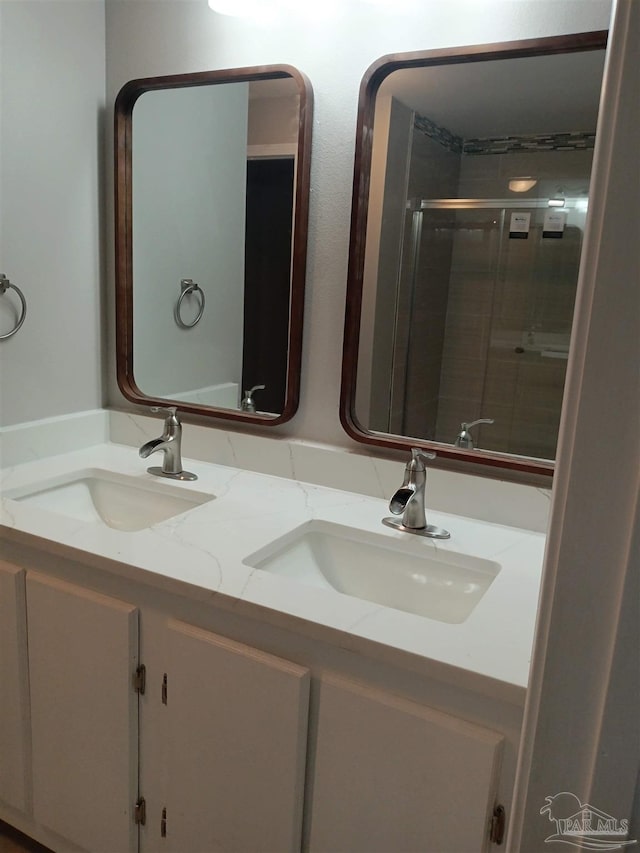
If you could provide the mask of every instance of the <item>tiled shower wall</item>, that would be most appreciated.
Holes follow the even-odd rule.
[[[569,224],[561,240],[544,240],[543,250],[533,231],[529,240],[509,241],[500,272],[497,267],[498,245],[487,245],[499,239],[499,228],[491,225],[500,210],[459,213],[458,224],[464,218],[486,227],[468,231],[458,230],[453,241],[436,432],[436,440],[450,442],[455,438],[461,422],[483,417],[493,417],[496,424],[480,427],[476,433],[477,444],[483,448],[542,457],[554,457],[566,367],[566,359],[545,357],[533,351],[515,352],[519,339],[512,338],[514,346],[491,346],[491,341],[504,341],[531,329],[536,334],[551,332],[569,340],[582,236],[581,228]],[[588,186],[593,151],[585,150],[462,156],[458,196],[464,198],[549,198],[561,187],[568,195],[577,195]],[[509,178],[533,174],[539,183],[527,193],[516,196],[508,190]],[[532,277],[535,272],[537,284],[533,289]]]

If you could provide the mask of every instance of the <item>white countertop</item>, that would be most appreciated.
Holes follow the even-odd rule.
[[[449,529],[452,538],[443,542],[413,536],[428,553],[450,551],[496,561],[502,568],[467,620],[457,625],[411,614],[325,589],[320,589],[243,564],[243,560],[277,538],[311,520],[344,525],[394,540],[406,540],[407,534],[384,527],[380,520],[389,513],[385,500],[186,458],[183,467],[198,474],[198,481],[184,484],[151,476],[134,448],[115,444],[102,444],[18,465],[0,471],[1,494],[36,482],[88,468],[102,469],[184,489],[213,494],[216,499],[152,527],[134,532],[116,531],[99,522],[85,522],[4,497],[0,502],[0,533],[7,535],[7,528],[76,550],[105,561],[105,567],[130,577],[149,572],[164,586],[176,582],[199,599],[220,595],[235,606],[254,605],[319,626],[423,658],[441,669],[451,667],[470,675],[488,678],[519,694],[527,684],[534,632],[545,538],[541,533],[434,511],[428,513],[429,522]]]

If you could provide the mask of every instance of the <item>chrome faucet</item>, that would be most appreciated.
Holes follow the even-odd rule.
[[[470,423],[462,422],[460,432],[454,442],[454,446],[466,449],[473,449],[474,445],[473,438],[470,432],[471,428],[479,424],[493,424],[495,419],[489,418],[482,418],[471,422]]]
[[[167,413],[162,436],[147,442],[139,449],[139,456],[145,459],[158,450],[163,452],[163,461],[162,466],[150,466],[147,471],[154,475],[180,480],[191,481],[197,479],[197,475],[182,469],[181,449],[182,426],[178,419],[176,407],[161,408],[152,406],[151,411],[155,413],[161,411]]]
[[[412,457],[405,467],[403,483],[390,500],[389,509],[395,515],[403,515],[401,520],[388,517],[382,520],[384,525],[406,532],[431,538],[446,539],[450,538],[450,533],[442,528],[427,524],[425,503],[426,469],[423,460],[435,458],[435,453],[425,452],[417,448],[411,448]]]

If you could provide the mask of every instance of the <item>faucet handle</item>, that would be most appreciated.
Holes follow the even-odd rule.
[[[149,408],[152,413],[157,413],[161,412],[166,414],[169,419],[177,417],[177,406],[162,407],[158,407],[154,406]]]
[[[179,436],[182,431],[182,425],[177,416],[177,406],[170,406],[168,407],[151,407],[150,411],[154,413],[162,413],[165,415],[164,424],[164,435],[168,435]]]
[[[426,451],[420,448],[413,447],[411,450],[411,459],[407,464],[407,469],[419,472],[426,471],[423,459],[424,460],[433,460],[436,456],[436,452]]]
[[[420,457],[431,460],[437,457],[435,452],[423,450],[422,448],[415,448],[411,448],[412,460],[416,460]]]
[[[465,422],[461,422],[461,431],[467,431],[474,426],[480,424],[494,424],[494,418],[480,418],[469,423]]]

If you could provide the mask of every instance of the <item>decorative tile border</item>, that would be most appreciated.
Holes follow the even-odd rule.
[[[415,112],[414,117],[414,127],[447,149],[455,153],[463,153],[464,139],[453,134],[447,129],[438,125],[430,119]]]
[[[514,152],[566,151],[594,149],[595,133],[583,132],[568,132],[555,134],[537,135],[529,135],[470,139],[464,140],[463,154],[500,154]]]
[[[415,113],[414,120],[415,128],[451,152],[463,154],[502,154],[511,152],[568,151],[593,149],[595,144],[595,132],[567,132],[551,134],[528,135],[462,139],[444,127],[438,125],[426,116]]]

